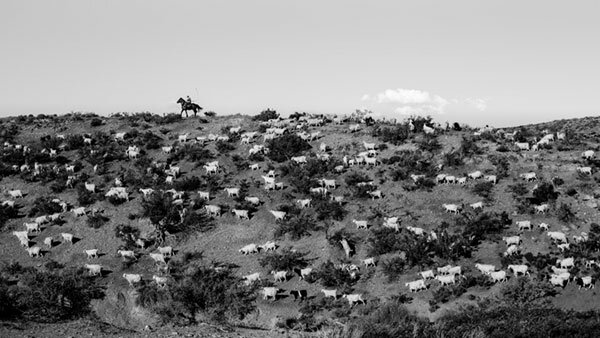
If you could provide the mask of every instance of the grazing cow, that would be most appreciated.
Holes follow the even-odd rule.
[[[349,128],[350,132],[356,132],[360,130],[360,125],[358,124],[354,124],[356,125],[350,125]]]
[[[362,261],[366,268],[371,267],[369,266],[376,267],[375,260],[375,258],[373,257],[365,259]]]
[[[444,204],[442,205],[446,212],[453,213],[457,214],[461,212],[460,211],[461,207],[455,204]]]
[[[232,209],[232,213],[239,219],[245,219],[249,220],[249,214],[248,210],[246,210]]]
[[[564,243],[562,244],[558,244],[557,246],[561,252],[565,252],[566,250],[570,250],[570,246],[569,243]]]
[[[311,203],[312,199],[297,199],[296,202],[300,207],[301,208],[306,208],[311,206]]]
[[[171,246],[161,247],[160,246],[156,249],[158,249],[159,253],[166,257],[172,257],[173,253],[173,249]]]
[[[287,279],[287,271],[272,271],[270,272],[274,277],[275,282],[285,282]]]
[[[74,235],[69,233],[61,233],[61,237],[62,237],[64,242],[69,242],[67,243],[73,244],[73,241]]]
[[[232,196],[239,197],[239,188],[225,188],[224,190],[227,192],[229,198],[230,197],[234,197]]]
[[[549,204],[541,204],[543,205],[534,206],[536,213],[544,213],[548,211],[550,207]]]
[[[325,188],[330,189],[336,189],[336,184],[335,180],[322,179],[321,181],[320,179],[321,184],[325,186]]]
[[[434,278],[437,280],[443,285],[455,284],[456,283],[455,276],[454,274],[450,275],[443,275],[445,276],[439,275]]]
[[[496,270],[495,266],[494,265],[486,264],[482,264],[476,263],[475,266],[482,274],[486,274],[487,275]]]
[[[164,288],[166,287],[168,282],[168,278],[166,277],[164,277],[153,275],[153,281],[157,284],[159,288]]]
[[[530,221],[516,221],[516,225],[518,226],[519,231],[528,230],[532,230],[532,225]]]
[[[163,152],[167,154],[170,154],[172,152],[173,148],[173,146],[163,146],[162,149]]]
[[[553,275],[550,278],[550,283],[555,286],[559,286],[563,288],[564,288],[566,284],[565,282],[569,282],[566,279],[561,276]]]
[[[275,217],[276,221],[281,220],[283,221],[287,215],[286,212],[281,211],[269,210],[270,213]]]
[[[414,234],[418,236],[422,236],[425,235],[425,230],[419,227],[417,227],[408,226],[405,228]]]
[[[589,167],[578,167],[576,168],[577,172],[584,174],[592,175],[592,168],[588,166]]]
[[[258,281],[260,281],[260,274],[259,272],[255,272],[257,273],[250,274],[243,277],[245,285],[250,285],[255,282]]]
[[[565,234],[561,232],[552,231],[550,232],[551,231],[547,232],[547,236],[549,236],[553,241],[557,242],[559,241],[563,243],[567,243],[567,239]]]
[[[53,242],[53,237],[46,237],[43,242],[48,248],[52,248]]]
[[[423,271],[419,272],[419,273],[424,280],[432,279],[436,278],[435,277],[433,270],[425,270],[427,271]]]
[[[551,269],[554,274],[558,275],[566,273],[570,272],[565,268],[559,268],[555,266],[551,266]]]
[[[424,179],[425,177],[426,176],[422,174],[418,175],[414,174],[411,174],[410,176],[412,180],[416,183],[420,180]]]
[[[448,270],[448,274],[451,275],[462,275],[462,271],[461,266],[453,266],[455,267],[450,267]]]
[[[302,268],[304,269],[295,268],[294,271],[295,272],[299,275],[300,279],[303,280],[311,274],[313,269],[311,268]]]
[[[264,245],[259,246],[259,248],[266,252],[273,251],[274,251],[277,249],[277,245],[275,242],[271,241],[267,241]]]
[[[206,204],[205,209],[208,215],[220,216],[221,212],[221,207],[217,205],[207,205]]]
[[[98,258],[98,249],[87,249],[89,250],[84,250],[84,254],[85,252],[87,256],[87,259],[96,258]]]
[[[530,148],[529,143],[525,142],[515,142],[515,144],[519,149],[520,150],[530,150]]]
[[[470,207],[475,210],[479,209],[483,209],[483,202],[479,201],[481,202],[475,202],[477,203],[470,204]]]
[[[218,170],[218,167],[214,166],[206,165],[202,166],[205,168],[207,174],[216,174]]]
[[[253,253],[258,253],[258,246],[255,244],[249,244],[239,249],[239,252],[243,254],[243,255],[247,255]]]
[[[307,161],[306,156],[299,156],[295,157],[291,157],[291,160],[299,164],[303,163],[307,163]]]
[[[376,143],[368,143],[364,141],[363,140],[363,144],[366,150],[375,150],[376,146]]]
[[[424,278],[419,280],[413,281],[405,283],[405,286],[409,288],[410,292],[417,292],[421,290],[426,290],[427,288]]]
[[[41,248],[37,246],[32,246],[34,247],[28,248],[26,249],[30,257],[35,257],[39,258],[41,255]]]
[[[21,190],[9,190],[8,192],[11,197],[14,198],[23,198],[23,194]]]
[[[346,239],[341,239],[340,242],[345,252],[347,258],[349,258],[352,251]]]
[[[524,180],[529,181],[537,180],[537,176],[535,172],[531,172],[527,173],[524,173],[519,175],[519,177],[523,178]]]
[[[539,228],[543,230],[548,231],[549,229],[549,225],[545,223],[541,223],[540,225],[539,223]]]
[[[137,238],[135,241],[135,244],[143,250],[145,248],[146,242],[145,240],[141,238]]]
[[[465,185],[467,181],[467,177],[460,177],[462,178],[458,178],[458,184],[464,185],[464,183]]]
[[[156,263],[161,263],[166,264],[165,257],[162,253],[149,253],[150,258]]]
[[[512,236],[510,237],[502,237],[502,240],[505,241],[505,242],[507,246],[514,245],[519,245],[521,241],[521,240],[520,236]]]
[[[352,222],[356,225],[357,229],[368,229],[368,225],[366,220],[356,221],[358,220],[353,219]]]
[[[507,249],[504,254],[505,257],[512,255],[517,254],[521,251],[520,250],[517,245],[509,245]]]
[[[476,172],[469,173],[468,176],[469,178],[474,179],[478,179],[483,177],[483,175],[481,171],[474,171]]]
[[[98,264],[85,264],[85,267],[88,271],[90,276],[95,276],[101,274],[102,268],[102,266]]]
[[[494,184],[498,183],[497,182],[497,176],[495,175],[486,175],[484,178],[486,181],[491,182]]]
[[[136,257],[134,251],[130,250],[119,250],[118,249],[117,254],[121,255],[121,257],[125,258],[129,258],[136,259]]]
[[[438,174],[435,179],[438,184],[440,183],[444,183],[447,176],[446,174]]]
[[[260,205],[260,201],[258,197],[245,197],[244,200],[250,203],[255,206]]]
[[[371,197],[373,201],[376,198],[380,199],[382,198],[382,194],[381,190],[375,190],[373,191],[368,191],[368,193]]]
[[[562,268],[572,268],[574,265],[574,258],[572,257],[568,257],[570,258],[558,259],[556,264],[560,266]]]
[[[187,134],[181,134],[178,136],[178,140],[180,143],[184,143],[187,142],[187,139],[189,135],[189,133],[185,133]]]
[[[95,184],[92,184],[85,182],[85,186],[86,190],[92,193],[95,193],[95,186],[96,188]]]
[[[208,191],[198,191],[199,198],[200,198],[207,201],[210,199],[210,195]]]
[[[581,157],[588,160],[593,158],[595,154],[596,153],[592,150],[589,150],[582,152]]]
[[[307,290],[302,289],[304,290],[302,290],[291,290],[290,293],[294,298],[294,300],[296,300],[300,299],[301,302],[307,298]]]
[[[428,126],[424,124],[423,126],[423,130],[425,134],[433,134],[435,131],[435,129]]]
[[[356,303],[361,302],[359,303],[365,304],[365,302],[362,298],[362,295],[360,294],[344,294],[343,297],[347,299],[351,307]]]
[[[249,168],[252,170],[259,170],[260,168],[259,164],[252,164],[248,166],[250,167]]]
[[[507,280],[507,276],[505,271],[497,271],[495,272],[491,272],[489,275],[494,283],[501,282],[503,282]]]
[[[437,269],[438,274],[445,275],[447,275],[452,267],[451,265],[445,265],[447,266],[439,267]]]
[[[74,209],[73,208],[73,212],[76,217],[83,216],[86,214],[85,207],[79,207]]]
[[[266,300],[270,298],[271,298],[274,300],[278,299],[277,298],[277,294],[279,290],[278,288],[274,287],[263,287],[263,299]]]
[[[526,275],[524,274],[530,275],[529,271],[528,270],[528,266],[524,265],[508,265],[508,270],[513,272],[512,273],[516,276],[518,276],[519,274]]]
[[[593,277],[591,276],[585,276],[587,277],[582,277],[580,278],[581,282],[581,285],[579,285],[579,291],[582,287],[586,287],[590,289],[593,288],[595,288],[595,286],[593,282]]]
[[[26,222],[22,224],[25,226],[27,232],[40,232],[40,224],[39,224],[35,222],[28,223]]]
[[[153,193],[155,191],[151,188],[148,188],[144,189],[140,188],[139,191],[144,195],[142,196],[147,197]]]
[[[367,165],[370,165],[377,166],[379,161],[375,158],[368,157],[364,158],[364,160]]]
[[[142,278],[140,274],[134,274],[124,273],[123,276],[123,278],[125,278],[129,284],[130,288],[134,286],[134,283],[140,283]]]

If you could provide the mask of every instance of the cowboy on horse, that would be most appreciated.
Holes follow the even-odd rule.
[[[186,100],[180,97],[177,103],[181,105],[181,115],[183,115],[184,110],[186,114],[186,117],[188,117],[188,110],[190,110],[194,112],[194,117],[196,117],[198,112],[202,110],[203,108],[197,104],[192,102],[190,96],[188,95]]]

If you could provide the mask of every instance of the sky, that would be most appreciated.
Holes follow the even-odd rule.
[[[597,96],[600,91],[599,1],[504,0],[500,1],[463,0],[375,1],[354,0],[300,1],[270,0],[237,1],[75,0],[0,0],[0,116],[24,114],[60,114],[76,111],[102,113],[149,111],[155,113],[178,112],[177,98],[189,95],[205,109],[220,114],[255,114],[266,108],[275,109],[283,115],[299,111],[334,114],[350,113],[357,109],[368,109],[381,116],[403,119],[413,114],[430,115],[439,121],[458,121],[475,126],[488,124],[498,127],[576,117],[597,115],[599,107]]]

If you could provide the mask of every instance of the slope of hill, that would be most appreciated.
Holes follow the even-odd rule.
[[[584,150],[598,150],[598,117],[561,121],[504,129],[505,133],[516,131],[511,140],[492,130],[474,135],[474,130],[439,130],[428,136],[419,127],[408,133],[408,124],[361,123],[359,132],[349,131],[356,121],[309,126],[290,120],[288,135],[298,132],[319,133],[306,150],[289,149],[293,136],[282,136],[264,144],[271,147],[271,153],[248,156],[252,146],[262,144],[266,125],[248,116],[213,117],[208,120],[140,115],[102,117],[71,114],[64,116],[19,117],[3,119],[0,132],[4,145],[1,171],[4,200],[16,202],[18,216],[4,211],[0,251],[4,278],[12,280],[7,271],[16,264],[52,272],[51,264],[82,269],[79,274],[88,274],[84,264],[102,264],[103,275],[90,278],[103,287],[105,296],[91,301],[93,312],[103,321],[119,327],[141,331],[146,325],[158,326],[165,313],[143,302],[164,292],[152,282],[153,275],[169,277],[168,291],[180,288],[193,264],[232,266],[231,273],[239,277],[259,272],[262,280],[251,290],[256,293],[255,309],[238,318],[228,318],[235,325],[271,328],[278,321],[282,327],[313,329],[368,313],[384,302],[399,296],[410,312],[433,321],[466,304],[475,304],[483,299],[503,294],[505,285],[519,280],[509,272],[509,281],[494,283],[475,268],[475,263],[494,264],[497,270],[507,271],[509,264],[528,264],[532,279],[549,285],[550,261],[565,257],[576,257],[575,277],[598,276],[598,265],[586,266],[586,260],[598,260],[599,237],[592,225],[598,218],[597,160],[581,158]],[[274,283],[266,259],[274,253],[240,254],[239,249],[251,243],[261,244],[275,240],[278,254],[304,253],[315,277],[303,281],[291,269],[285,282]],[[38,258],[30,257],[12,233],[50,210],[42,208],[55,198],[67,203],[69,211],[61,212],[61,221],[45,223],[39,233],[31,234],[29,246],[43,246],[44,238],[52,237],[55,243]],[[600,296],[571,282],[551,300],[556,307],[581,311],[598,309]],[[443,287],[435,280],[427,281],[428,289],[411,294],[405,283],[421,278],[418,272],[447,265],[461,266],[465,278],[457,278],[458,286]],[[167,189],[186,190],[180,205],[170,205],[164,209],[164,219],[148,219],[157,205],[147,203],[139,188]],[[164,274],[148,256],[160,246],[172,245],[176,255],[166,263],[181,274]],[[363,141],[378,145],[377,164],[345,165],[343,158],[354,160],[364,150]],[[463,177],[477,171],[497,177],[497,184],[486,184],[484,179],[467,179],[465,184],[435,182],[439,174]],[[517,151],[514,141],[536,144],[546,133],[566,132],[566,138],[540,145],[540,151]],[[349,306],[346,299],[324,300],[320,289],[338,289],[338,293],[361,294],[367,303]],[[562,252],[539,226],[542,222],[567,235],[571,248]],[[354,278],[328,270],[328,262],[360,265],[360,270]],[[127,201],[112,200],[104,196],[115,183],[119,178],[130,195]],[[308,190],[320,186],[318,179],[335,179],[337,187],[323,199]],[[117,236],[124,225],[140,231],[135,237],[146,239],[148,246],[142,249],[128,242],[128,235]],[[503,236],[520,235],[520,253],[506,257]],[[277,173],[276,182],[284,182],[284,189],[266,190],[262,176],[271,169]],[[239,134],[228,132],[239,125],[243,132],[259,131],[261,137],[242,145]],[[181,168],[172,185],[165,183],[166,173],[158,169],[161,163]],[[261,288],[274,285],[283,291],[277,301],[263,299]],[[144,282],[130,288],[122,273],[141,273]],[[400,232],[383,228],[385,217],[399,217]],[[222,206],[222,216],[206,217],[204,204]],[[138,258],[132,261],[123,260],[116,251],[127,248],[135,250]],[[309,299],[299,303],[288,291],[306,289]],[[345,237],[356,250],[348,258],[338,240]],[[313,206],[304,210],[294,207],[297,199],[312,198]],[[237,219],[230,210],[250,208],[250,219]],[[229,136],[227,141],[195,141],[211,134]],[[219,173],[207,175],[204,164],[219,161]],[[278,222],[268,210],[286,210],[289,218]],[[534,230],[519,231],[515,222],[529,219]],[[228,197],[225,188],[242,187],[241,198]],[[461,213],[446,213],[442,204],[455,204],[462,207]],[[89,214],[77,217],[70,210],[84,205]],[[289,158],[300,155],[308,156],[308,164],[297,164]],[[262,203],[253,209],[244,196],[258,197]],[[138,158],[128,158],[128,148],[135,146],[141,150]],[[196,321],[209,320],[208,310],[194,313]],[[60,234],[71,233],[77,237],[73,244],[65,243]],[[84,183],[94,183],[99,193],[87,194]],[[358,229],[353,220],[368,220],[368,230]],[[362,260],[374,256],[377,267],[364,267]],[[344,196],[342,206],[328,202],[330,196]],[[199,200],[198,191],[210,190],[210,201]],[[24,198],[11,198],[8,191],[19,189],[25,194]],[[84,250],[97,249],[101,257],[89,259]],[[535,213],[534,205],[549,204],[548,212]],[[519,175],[535,171],[537,180],[527,181]],[[592,175],[578,173],[579,166],[591,166]],[[425,235],[413,235],[407,226],[424,229]],[[382,198],[371,198],[367,191],[381,190]],[[468,205],[482,201],[484,210],[473,210]],[[107,219],[104,224],[91,213],[92,209]],[[579,244],[572,238],[583,234],[588,240]],[[274,161],[279,150],[286,161]],[[169,154],[161,148],[167,145],[175,148]],[[250,170],[251,163],[259,163],[260,170]],[[75,165],[75,172],[66,172],[66,165]],[[178,217],[184,206],[187,214],[179,221]],[[331,157],[328,161],[317,158],[326,153]],[[115,140],[117,133],[126,133],[122,140]],[[201,253],[201,259],[185,253]],[[320,145],[325,144],[328,150],[322,153]],[[425,175],[414,180],[410,174]],[[30,147],[27,152],[15,145]],[[50,154],[50,148],[57,150],[56,156]],[[303,229],[312,223],[316,229]],[[178,139],[186,133],[188,141]],[[334,282],[325,282],[334,274]]]

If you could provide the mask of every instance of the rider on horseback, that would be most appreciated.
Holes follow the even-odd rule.
[[[189,95],[187,95],[186,100],[189,105],[190,103],[191,105],[192,101]]]

